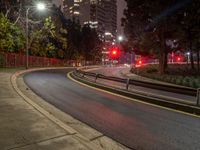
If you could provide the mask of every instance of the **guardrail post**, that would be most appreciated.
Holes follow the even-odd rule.
[[[76,68],[75,73],[79,73],[78,68],[77,70]]]
[[[198,88],[197,91],[197,106],[200,106],[200,88]]]
[[[86,76],[85,75],[84,71],[83,73],[82,71],[82,77]]]
[[[95,79],[95,83],[97,81],[99,74],[96,74]]]
[[[128,77],[126,84],[126,90],[128,90],[129,89],[129,85],[130,79]]]

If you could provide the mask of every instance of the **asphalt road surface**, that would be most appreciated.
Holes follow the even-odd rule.
[[[64,70],[39,71],[27,74],[24,78],[25,81],[28,86],[46,101],[54,105],[61,110],[86,123],[99,131],[125,145],[133,149],[142,150],[200,150],[200,118],[195,117],[172,111],[128,100],[109,94],[92,89],[78,84],[68,79],[66,75],[71,69],[67,69]]]

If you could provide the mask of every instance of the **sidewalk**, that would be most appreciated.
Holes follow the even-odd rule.
[[[126,149],[125,147],[117,143],[93,129],[82,124],[78,121],[74,121],[75,119],[71,117],[71,118],[63,113],[61,118],[65,118],[65,122],[78,122],[79,129],[76,125],[76,129],[73,130],[73,126],[69,126],[61,121],[59,120],[52,121],[51,117],[47,117],[44,113],[35,108],[18,94],[13,87],[11,83],[11,77],[14,72],[12,71],[7,72],[3,71],[0,71],[0,149],[3,150],[88,150],[92,149],[97,150],[99,149],[102,150],[106,149],[111,150],[117,150]],[[60,113],[56,111],[55,107],[53,113],[59,115]],[[24,88],[23,83],[20,83],[19,87]],[[37,99],[35,94],[31,93],[35,100]],[[27,90],[30,94],[31,91],[26,88],[23,92]],[[66,118],[70,118],[70,120],[66,120]],[[18,83],[23,81],[19,80]],[[51,112],[48,113],[52,116]]]

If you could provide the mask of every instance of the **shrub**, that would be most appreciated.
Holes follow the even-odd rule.
[[[197,82],[194,80],[190,80],[190,87],[194,88],[198,88]]]
[[[171,77],[171,83],[177,84],[176,83],[176,77]]]
[[[178,76],[176,79],[176,82],[174,82],[178,85],[183,85],[183,77]]]
[[[160,80],[161,79],[163,81],[167,81],[167,78],[165,75],[161,76]]]
[[[159,71],[155,68],[149,68],[147,71],[147,73],[155,73]]]
[[[190,86],[190,79],[187,77],[186,76],[183,80],[182,85],[185,86]]]
[[[159,75],[158,72],[158,65],[146,65],[148,66],[143,66],[138,68],[134,68],[130,71],[132,72],[142,76],[157,80],[171,83],[179,85],[181,85],[196,88],[200,88],[200,77],[196,75],[198,75],[198,73],[190,69],[189,69],[187,65],[169,65],[168,69],[168,73],[164,75]]]
[[[5,61],[5,57],[4,56],[0,54],[0,67],[3,67]]]
[[[199,88],[200,88],[200,83],[198,82],[196,82],[196,87]]]

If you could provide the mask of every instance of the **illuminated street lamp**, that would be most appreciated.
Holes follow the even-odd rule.
[[[122,42],[124,38],[122,37],[124,36],[118,36],[118,41],[121,42]]]
[[[38,3],[36,6],[36,8],[40,11],[44,11],[46,9],[46,5],[43,3]]]
[[[190,52],[185,53],[187,54],[187,62],[189,65],[190,59]]]
[[[29,65],[29,45],[28,47],[29,43],[29,38],[28,40],[29,34],[29,10],[32,8],[28,7],[26,10],[26,69],[28,69]],[[46,9],[46,5],[45,4],[40,2],[41,3],[37,3],[35,7],[33,7],[40,11],[44,11]]]

